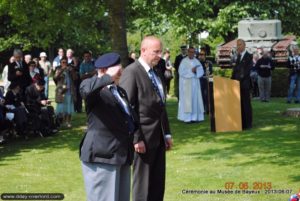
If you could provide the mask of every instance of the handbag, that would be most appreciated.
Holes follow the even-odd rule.
[[[173,78],[173,75],[171,70],[166,69],[164,73],[164,75],[165,79],[170,80]]]

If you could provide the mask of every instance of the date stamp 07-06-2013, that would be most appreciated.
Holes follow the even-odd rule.
[[[184,194],[197,194],[202,195],[206,194],[213,195],[219,194],[230,195],[243,195],[248,194],[246,195],[265,194],[286,194],[288,199],[288,197],[290,197],[290,201],[299,201],[300,199],[300,188],[296,190],[294,189],[283,189],[285,188],[278,189],[274,189],[272,185],[272,182],[234,182],[230,181],[224,183],[224,188],[220,189],[211,190],[201,189],[183,189],[181,193]]]

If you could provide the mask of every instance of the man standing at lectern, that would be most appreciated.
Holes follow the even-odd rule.
[[[250,78],[250,70],[252,66],[252,55],[246,51],[245,47],[246,47],[245,41],[241,39],[237,39],[237,57],[235,65],[233,66],[233,70],[231,79],[238,80],[240,83],[240,92],[241,102],[242,122],[242,126],[243,130],[249,129],[252,128],[252,110],[250,94],[251,79]]]

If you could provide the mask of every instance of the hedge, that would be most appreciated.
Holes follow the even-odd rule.
[[[289,85],[289,81],[288,77],[289,73],[289,69],[285,68],[275,68],[272,73],[272,83],[271,96],[274,97],[286,97]],[[214,67],[213,74],[216,75],[230,78],[232,73],[232,69],[222,69],[218,67]]]

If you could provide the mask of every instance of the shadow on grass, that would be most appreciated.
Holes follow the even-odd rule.
[[[199,152],[187,151],[185,154],[197,159],[206,160],[211,160],[215,158],[232,159],[237,156],[241,155],[247,159],[242,161],[236,160],[235,159],[234,164],[227,162],[232,166],[250,166],[259,163],[270,163],[283,166],[289,166],[295,164],[299,164],[300,160],[299,154],[300,152],[300,147],[298,141],[300,134],[299,118],[284,117],[281,113],[289,107],[294,107],[284,103],[284,99],[276,99],[269,103],[262,103],[257,101],[253,101],[253,111],[254,115],[253,129],[241,132],[213,133],[210,132],[209,120],[207,115],[205,121],[198,124],[185,124],[175,119],[177,118],[171,118],[171,127],[173,131],[174,141],[175,145],[173,150],[181,149],[180,146],[187,144],[201,146],[202,143],[210,143],[209,148],[203,149]],[[171,102],[168,111],[170,116],[176,117],[177,113],[177,102]],[[298,180],[299,176],[293,179]]]
[[[300,176],[290,176],[291,180],[294,182],[300,182]]]
[[[64,129],[62,128],[59,132],[54,135],[48,137],[42,138],[38,136],[30,138],[29,140],[18,139],[12,140],[5,144],[0,146],[0,166],[6,165],[5,161],[13,160],[17,160],[21,157],[21,153],[29,152],[33,150],[44,150],[41,152],[54,152],[58,149],[63,149],[67,148],[73,151],[78,151],[80,142],[83,135],[83,126],[85,126],[86,117],[84,113],[80,114],[75,114],[72,121],[73,126],[72,129]]]

